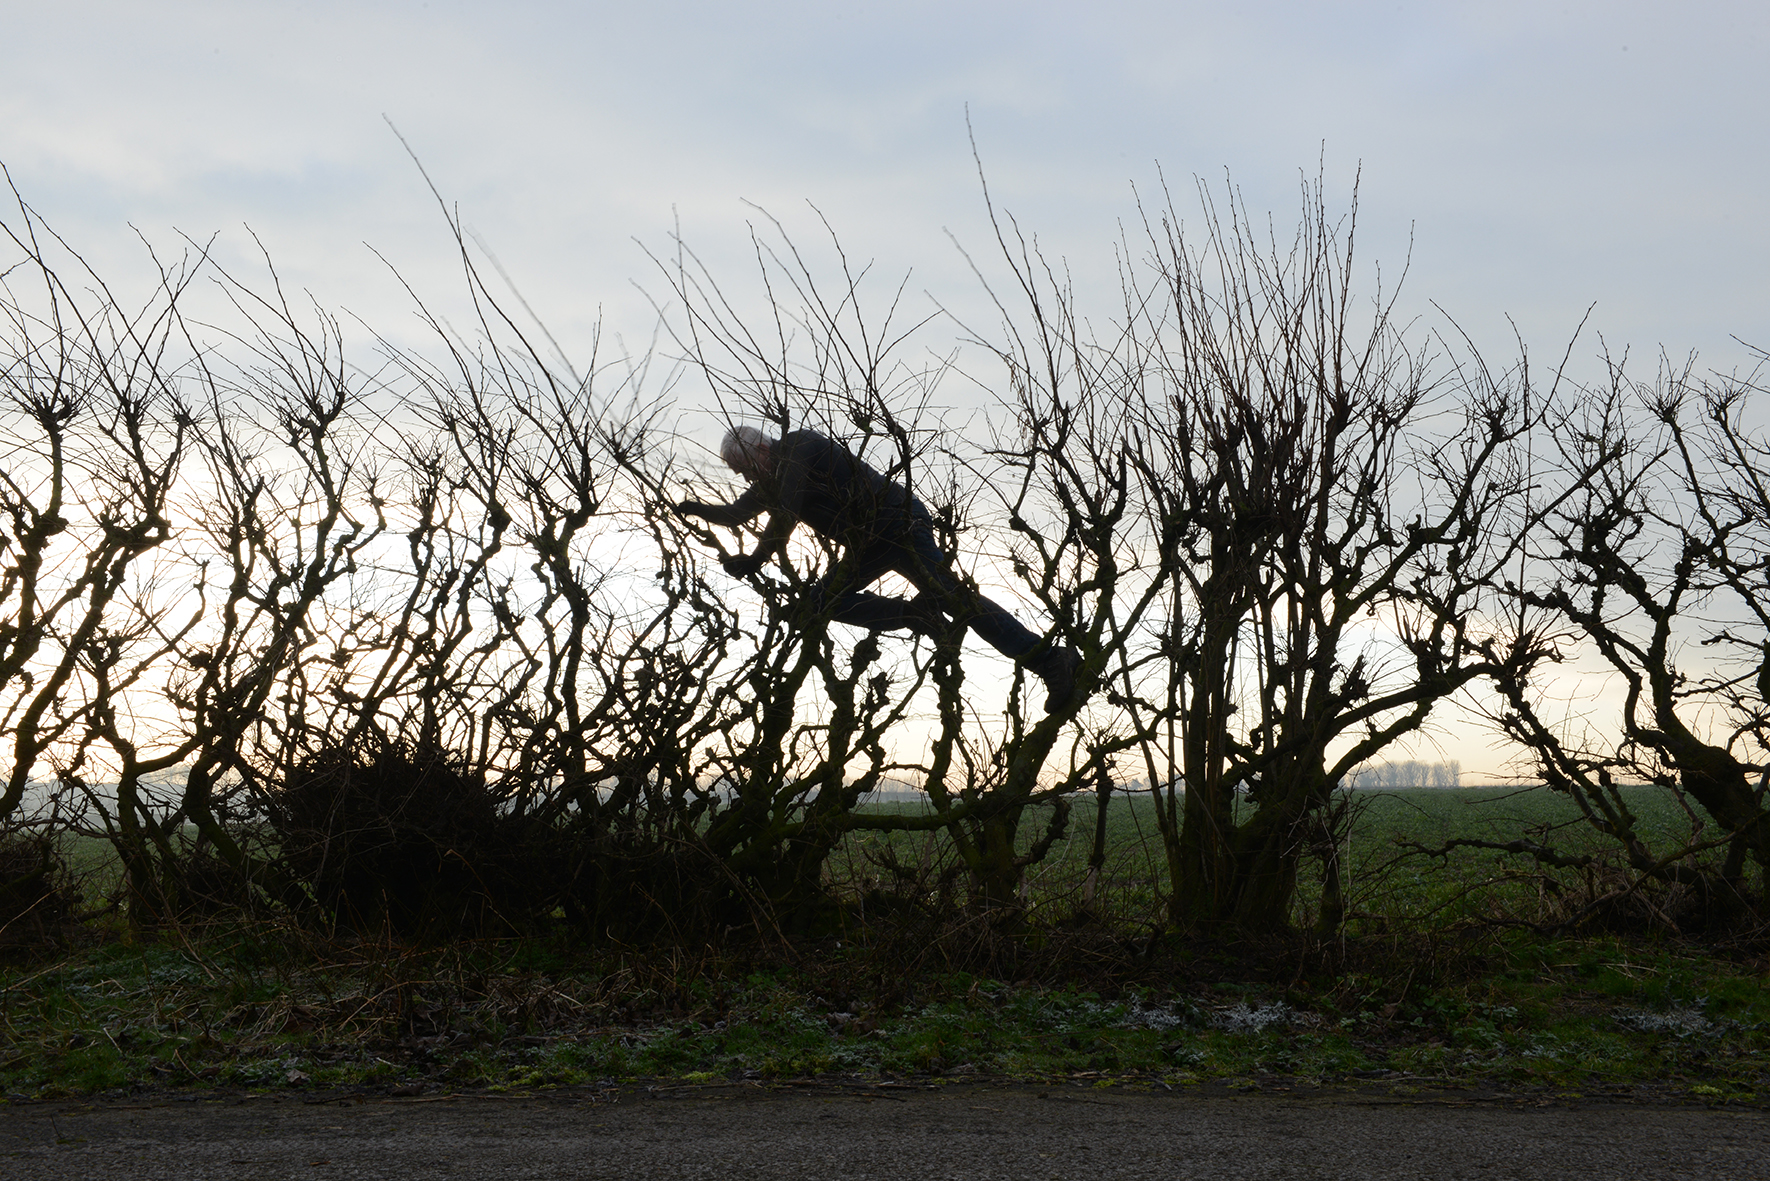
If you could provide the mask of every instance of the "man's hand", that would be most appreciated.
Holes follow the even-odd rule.
[[[723,559],[721,564],[727,573],[735,577],[747,577],[758,572],[766,561],[765,555],[757,554],[749,555],[734,555]]]

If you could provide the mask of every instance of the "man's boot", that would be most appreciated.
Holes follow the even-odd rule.
[[[1055,713],[1069,706],[1075,690],[1075,676],[1083,661],[1077,649],[1071,646],[1054,647],[1031,666],[1045,683],[1048,691],[1045,706],[1046,713]]]

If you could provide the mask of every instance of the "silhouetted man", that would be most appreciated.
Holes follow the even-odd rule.
[[[890,481],[834,440],[812,431],[792,431],[773,441],[751,426],[729,430],[720,447],[726,465],[750,482],[750,487],[730,505],[684,500],[675,506],[677,513],[728,526],[740,525],[769,510],[770,517],[755,551],[723,560],[725,571],[739,577],[754,574],[785,542],[794,524],[801,522],[848,549],[852,561],[827,573],[816,586],[819,607],[829,606],[833,620],[875,631],[905,629],[936,638],[946,634],[951,621],[963,623],[1003,654],[1023,662],[1047,684],[1047,713],[1069,705],[1081,657],[1072,646],[1050,648],[1029,660],[1042,641],[1000,605],[962,585],[935,539],[928,510],[902,485]],[[863,589],[889,570],[903,575],[921,592],[914,600],[882,596]]]

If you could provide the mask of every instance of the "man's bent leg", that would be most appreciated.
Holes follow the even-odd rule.
[[[863,590],[886,572],[901,568],[904,546],[877,541],[867,547],[845,570],[840,566],[826,574],[815,589],[819,608],[829,607],[833,621],[874,631],[889,630],[908,630],[932,636],[944,631],[945,621],[938,612],[922,604]],[[832,587],[839,581],[844,590],[832,597]]]
[[[1040,644],[1040,637],[1022,625],[1014,615],[999,604],[963,585],[953,573],[946,555],[942,553],[929,530],[917,531],[913,553],[905,556],[909,559],[895,568],[926,594],[936,597],[942,607],[958,621],[963,623],[999,652],[1014,659],[1023,658]]]
[[[931,531],[924,529],[916,534],[913,561],[897,568],[926,594],[938,594],[948,612],[1003,654],[1021,661],[1045,682],[1047,689],[1046,712],[1055,712],[1068,706],[1073,699],[1076,675],[1083,661],[1075,648],[1068,646],[1053,646],[1032,660],[1025,660],[1038,648],[1042,640],[1001,605],[963,585],[953,573],[946,557],[934,540]]]
[[[831,617],[834,621],[875,631],[886,630],[908,630],[929,633],[928,619],[904,599],[884,596],[864,591],[851,591],[837,598]]]

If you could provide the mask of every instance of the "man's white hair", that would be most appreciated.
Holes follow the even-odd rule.
[[[720,453],[727,466],[735,470],[746,466],[772,445],[772,440],[753,427],[745,425],[732,427],[725,435],[720,448]]]

